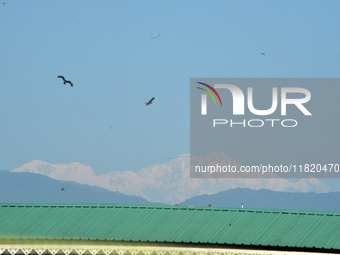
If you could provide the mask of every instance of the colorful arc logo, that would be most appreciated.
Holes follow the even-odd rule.
[[[222,102],[220,97],[216,90],[214,88],[207,84],[200,82],[196,82],[207,87],[213,91],[218,98],[220,102],[220,103],[222,107]],[[197,87],[197,88],[202,90],[206,92],[206,93],[210,95],[213,100],[215,104],[216,105],[217,105],[216,101],[214,97],[211,93],[211,92],[203,88]]]

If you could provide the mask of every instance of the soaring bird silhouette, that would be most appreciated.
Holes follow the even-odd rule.
[[[152,104],[152,102],[155,98],[154,96],[152,99],[147,102],[146,101],[146,106]]]
[[[157,35],[159,36],[151,36],[152,39],[155,39],[160,37],[160,34]]]
[[[67,82],[68,83],[72,86],[70,87],[73,87],[73,83],[70,81],[66,80],[63,76],[60,75],[57,77],[63,79],[64,82],[63,82],[65,86]]]
[[[340,54],[339,53],[334,51],[334,52],[329,53],[334,56],[339,60],[337,64],[338,69],[339,68],[340,58]]]

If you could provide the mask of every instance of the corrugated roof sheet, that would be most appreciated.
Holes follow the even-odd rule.
[[[188,243],[265,246],[303,248],[340,249],[340,213],[333,212],[289,211],[203,207],[165,206],[142,205],[94,204],[0,204],[0,238],[5,239],[36,239],[99,240]]]

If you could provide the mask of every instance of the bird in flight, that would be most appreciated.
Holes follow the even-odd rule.
[[[337,52],[331,52],[330,54],[334,56],[339,60],[337,64],[338,69],[340,67],[338,66],[340,62],[340,57],[339,56],[340,54]]]
[[[155,39],[160,37],[160,34],[157,35],[159,36],[151,36],[152,39]]]
[[[261,53],[264,57],[265,53],[266,52],[261,52],[260,55]]]
[[[146,106],[152,104],[152,101],[156,98],[154,97],[151,99],[147,102],[146,101]]]
[[[72,86],[70,87],[73,87],[73,83],[70,81],[66,80],[63,76],[60,75],[57,77],[63,79],[64,82],[63,82],[65,86],[67,82],[68,83]]]

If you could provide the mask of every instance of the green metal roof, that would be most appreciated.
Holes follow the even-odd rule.
[[[290,211],[228,208],[141,205],[100,204],[0,204],[0,239],[38,239],[91,240],[133,241],[138,242],[164,242],[209,244],[242,245],[303,248],[340,249],[340,213],[333,212]]]

